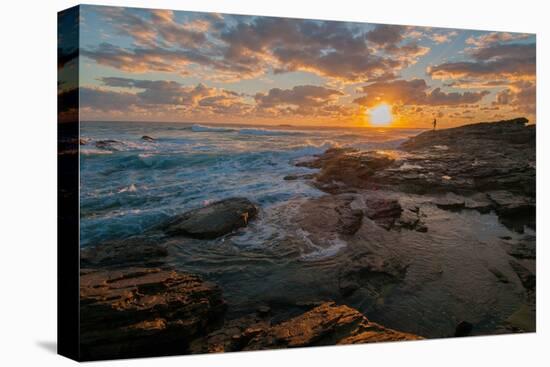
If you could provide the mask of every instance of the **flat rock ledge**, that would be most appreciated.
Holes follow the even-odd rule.
[[[449,129],[424,132],[407,140],[398,148],[405,153],[397,155],[395,159],[391,153],[385,154],[375,151],[361,151],[351,148],[332,148],[308,161],[298,162],[297,166],[319,169],[310,183],[328,194],[355,193],[365,190],[375,191],[380,189],[397,192],[441,196],[435,204],[441,209],[457,211],[465,209],[477,210],[484,213],[494,210],[504,225],[522,234],[525,226],[535,229],[536,205],[536,129],[524,117],[516,119],[467,125]],[[377,223],[388,228],[392,227],[399,210],[397,205],[386,202],[379,202],[384,208],[373,207],[373,211],[387,212],[386,216],[375,213]],[[418,225],[419,231],[427,231],[426,226]]]
[[[169,235],[179,235],[202,239],[212,239],[230,233],[239,228],[247,226],[249,222],[257,216],[258,212],[258,208],[249,200],[245,198],[229,198],[216,202],[212,203],[204,207],[195,209],[184,213],[173,218],[162,224],[157,228]]]
[[[205,346],[209,351],[222,352],[242,350],[257,350],[319,346],[394,341],[417,340],[424,339],[419,336],[390,329],[370,321],[359,311],[344,305],[338,305],[333,302],[326,302],[309,311],[291,319],[275,325],[267,326],[265,321],[257,320],[245,320],[253,323],[247,327],[232,325],[225,334],[219,332],[212,334]]]
[[[204,281],[198,276],[186,273],[159,269],[129,268],[124,270],[81,270],[80,282],[81,348],[82,357],[87,360],[113,358],[120,356],[137,357],[186,353],[189,343],[200,335],[209,331],[223,318],[226,306],[220,287]]]
[[[136,236],[124,239],[104,241],[96,245],[83,248],[80,253],[80,259],[81,267],[115,267],[144,266],[148,267],[162,265],[164,256],[165,257],[169,254],[166,246],[162,244],[160,240],[154,237]]]

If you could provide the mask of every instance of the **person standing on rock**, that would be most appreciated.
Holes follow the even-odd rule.
[[[435,132],[436,128],[437,122],[435,118],[434,117],[433,124],[433,129]]]

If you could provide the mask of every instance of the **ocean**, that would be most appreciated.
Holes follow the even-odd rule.
[[[254,127],[243,125],[131,122],[83,122],[80,129],[81,139],[90,140],[90,144],[81,146],[80,173],[81,245],[85,246],[107,240],[135,234],[173,215],[228,197],[243,196],[259,204],[264,209],[298,197],[314,197],[320,195],[319,191],[301,180],[283,181],[285,175],[311,173],[311,169],[296,167],[292,163],[322,152],[331,147],[357,147],[363,149],[393,149],[408,137],[420,133],[419,129],[337,128],[310,128],[283,126],[275,127]],[[100,140],[115,140],[107,149],[96,148],[93,143]],[[145,135],[154,137],[153,143],[140,138]]]

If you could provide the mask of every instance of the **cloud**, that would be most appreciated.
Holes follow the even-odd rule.
[[[535,60],[536,52],[535,43],[531,44],[500,44],[477,48],[470,52],[474,59],[478,61],[516,60],[520,60],[529,62]]]
[[[366,38],[369,42],[370,46],[377,51],[381,51],[392,58],[393,60],[397,61],[400,69],[416,62],[419,57],[423,56],[429,52],[430,48],[424,46],[420,46],[417,41],[418,35],[413,34],[413,28],[408,26],[390,25],[377,25],[374,29],[366,33]]]
[[[495,101],[491,104],[494,106],[506,106],[511,108],[515,112],[530,114],[536,114],[536,85],[534,82],[524,81],[520,81],[510,85],[509,87],[496,94]]]
[[[535,113],[536,95],[536,43],[498,43],[504,41],[514,40],[525,35],[492,33],[475,41],[482,45],[468,50],[469,61],[443,63],[428,69],[428,74],[435,79],[451,80],[450,84],[455,87],[468,88],[488,87],[493,88],[501,88],[496,95],[493,105],[506,106],[513,112],[531,115]]]
[[[488,33],[477,32],[464,43],[464,38],[472,33],[446,29],[390,25],[377,25],[297,19],[192,13],[175,13],[169,10],[113,8],[93,8],[100,14],[102,30],[123,37],[111,37],[108,42],[87,44],[80,52],[84,59],[82,65],[98,64],[116,69],[128,74],[165,73],[172,75],[162,79],[174,79],[174,74],[206,82],[234,82],[257,78],[257,82],[239,85],[255,95],[242,95],[223,88],[213,88],[203,84],[186,85],[171,80],[150,80],[134,75],[127,78],[102,78],[98,87],[84,87],[82,94],[89,109],[100,111],[170,111],[175,114],[211,114],[214,120],[224,113],[256,120],[258,116],[290,116],[289,120],[303,116],[343,116],[358,121],[364,117],[364,108],[385,101],[392,104],[404,123],[415,117],[412,113],[429,115],[445,109],[446,117],[479,103],[481,107],[499,108],[499,112],[507,113],[511,110],[534,111],[536,50],[532,35],[496,32]],[[296,75],[296,84],[324,82],[324,86],[306,85],[287,86],[288,78],[282,78],[277,74],[303,72],[314,74],[318,77]],[[417,79],[405,80],[402,71],[422,58],[432,65],[426,69],[427,76],[424,80],[418,68],[410,68],[404,73],[408,79],[415,74]],[[445,52],[460,46],[464,48],[448,59]],[[261,89],[266,83],[273,83],[281,88]],[[453,44],[436,47],[454,40]],[[96,32],[88,26],[86,32]],[[64,54],[59,63],[65,63]],[[428,55],[433,45],[435,51]],[[103,69],[90,68],[95,72]]]
[[[362,87],[360,91],[366,95],[355,99],[354,103],[370,107],[382,102],[398,105],[409,105],[420,106],[424,105],[431,106],[454,106],[479,102],[485,96],[490,93],[487,91],[458,93],[459,92],[443,92],[440,87],[431,90],[424,79],[414,79],[412,80],[400,80],[385,82],[378,82]]]
[[[119,35],[131,37],[137,45],[141,46],[150,45],[154,45],[156,41],[157,33],[155,29],[151,27],[151,23],[138,14],[143,14],[143,10],[129,9],[118,7],[98,7],[96,11],[101,14],[104,19],[110,24],[111,24]]]
[[[232,76],[239,76],[243,77],[256,72],[254,67],[249,68],[230,65],[223,61],[194,50],[171,50],[160,48],[135,48],[131,50],[119,47],[109,43],[102,43],[92,49],[85,49],[81,51],[82,55],[96,61],[97,63],[115,68],[126,72],[135,73],[144,73],[155,71],[170,73],[176,73],[183,76],[188,75],[192,72],[197,76],[201,68],[214,68],[220,73],[219,78],[222,79],[225,77],[230,80]],[[199,69],[190,69],[191,64],[199,65]]]
[[[250,117],[251,116],[274,117],[299,115],[308,117],[319,116],[349,116],[352,112],[352,108],[335,103],[339,97],[344,94],[340,91],[319,86],[307,85],[296,86],[291,89],[284,89],[274,88],[265,93],[257,93],[254,97],[254,104],[246,101],[247,97],[239,93],[224,89],[207,87],[203,84],[192,86],[185,86],[177,82],[160,80],[148,80],[114,77],[101,78],[102,87],[91,88],[87,87],[81,88],[80,96],[81,106],[87,113],[141,113],[152,114],[164,112],[171,112],[181,115],[205,116],[209,115]]]
[[[468,38],[465,42],[466,44],[475,46],[480,47],[486,47],[494,44],[512,41],[523,40],[528,38],[532,35],[529,34],[521,33],[497,32],[491,32],[475,37],[473,36]]]
[[[427,40],[432,42],[436,44],[441,44],[449,42],[458,36],[459,34],[458,30],[435,28],[431,27],[413,26],[402,26],[406,29],[403,35],[405,39],[416,41]]]
[[[458,31],[444,31],[440,32],[431,32],[427,34],[427,37],[437,44],[440,44],[449,42],[455,37],[458,35]]]
[[[406,28],[407,27],[395,25],[377,25],[374,29],[370,31],[366,34],[366,38],[371,42],[379,46],[385,47],[394,45],[400,42],[404,39],[403,34]]]
[[[293,19],[261,17],[249,23],[242,22],[222,33],[220,38],[228,44],[224,55],[226,60],[236,65],[255,65],[264,70],[272,68],[277,73],[293,71],[308,71],[323,76],[341,79],[346,81],[365,80],[380,75],[388,70],[401,66],[398,61],[372,54],[368,49],[364,33],[356,32],[346,24],[337,22],[322,22]]]
[[[140,47],[150,46],[155,47],[162,43],[171,44],[177,44],[183,47],[199,46],[206,41],[204,29],[200,30],[185,26],[174,21],[174,13],[170,10],[159,10],[133,9],[118,7],[103,7],[97,9],[100,13],[116,30],[120,35],[131,37],[136,45]]]
[[[144,108],[148,110],[161,110],[165,108],[187,111],[194,109],[203,113],[241,113],[252,108],[249,104],[244,103],[241,95],[232,91],[208,87],[203,84],[198,84],[194,86],[184,86],[176,81],[154,80],[145,80],[115,77],[100,78],[104,87],[100,88],[81,88],[81,101],[82,107],[98,111],[123,111],[135,108]]]
[[[95,88],[81,87],[80,90],[80,104],[81,108],[90,108],[95,110],[104,112],[117,111],[125,111],[128,107],[138,103],[137,95],[129,93],[117,92]]]
[[[171,51],[158,48],[152,49],[138,48],[130,50],[108,43],[101,43],[93,49],[83,49],[80,54],[95,61],[100,64],[112,67],[123,71],[135,73],[145,73],[151,71],[156,71],[177,73],[183,75],[189,74],[186,67],[192,61],[198,61],[199,56],[193,58],[193,54],[183,51]],[[209,60],[204,59],[205,62]]]
[[[176,22],[171,11],[152,11],[117,8],[108,8],[102,12],[105,19],[113,24],[118,33],[133,38],[133,47],[121,47],[106,43],[82,50],[82,55],[94,60],[98,63],[129,72],[143,72],[155,71],[176,73],[183,75],[197,72],[197,68],[202,70],[201,77],[231,80],[253,78],[270,72],[279,73],[304,71],[345,82],[369,81],[399,71],[429,51],[427,47],[419,46],[415,41],[400,43],[404,38],[403,33],[409,28],[398,26],[380,26],[368,32],[362,27],[348,23],[280,18],[231,16],[231,22],[222,23],[218,17],[204,15],[183,23]],[[379,45],[383,49],[375,51]]]
[[[470,51],[471,61],[449,62],[434,66],[428,68],[427,73],[435,79],[476,78],[501,78],[505,77],[513,79],[531,78],[534,79],[536,70],[536,47],[534,43],[528,44],[498,44],[485,47],[476,48]]]
[[[441,91],[441,88],[436,88],[427,94],[426,104],[433,105],[437,106],[442,105],[448,106],[464,104],[470,104],[474,103],[479,102],[482,98],[490,93],[489,91],[471,92],[465,92],[461,93],[457,92],[445,92]]]
[[[208,30],[211,24],[205,19],[198,19],[192,22],[181,24],[175,23],[172,10],[151,10],[151,27],[156,31],[157,35],[170,45],[178,45],[183,48],[195,47],[199,47],[206,42],[206,37],[204,32]]]
[[[282,105],[289,105],[301,107],[318,107],[335,100],[336,97],[343,95],[340,91],[319,86],[305,85],[296,86],[291,89],[285,89],[275,88],[271,89],[266,93],[257,93],[254,97],[259,107],[272,107]]]
[[[338,98],[344,94],[338,90],[327,88],[321,86],[305,85],[300,85],[289,89],[272,88],[266,93],[257,93],[254,97],[256,104],[255,112],[261,116],[285,116],[298,115],[312,117],[319,116],[344,117],[349,117],[352,112],[352,108],[336,103]]]

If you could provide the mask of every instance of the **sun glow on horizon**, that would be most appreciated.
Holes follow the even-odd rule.
[[[386,126],[392,124],[393,118],[391,111],[391,106],[385,103],[382,103],[378,105],[367,110],[367,113],[369,117],[369,121],[372,125],[381,126]]]

